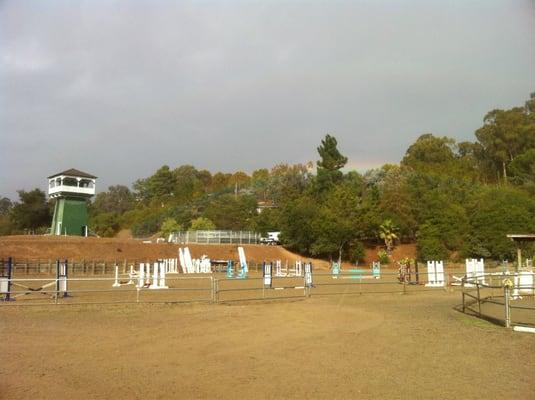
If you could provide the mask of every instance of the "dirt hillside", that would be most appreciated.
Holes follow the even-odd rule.
[[[173,258],[177,256],[179,247],[186,247],[182,245],[163,243],[144,243],[138,240],[115,238],[94,238],[47,236],[7,236],[0,238],[0,257],[8,257],[34,259],[46,259],[63,258],[110,261],[124,259],[134,260],[139,259]],[[252,262],[262,262],[266,260],[274,260],[278,259],[292,261],[301,259],[310,260],[290,252],[280,246],[243,245],[248,260]],[[238,244],[212,245],[189,244],[189,248],[193,258],[199,258],[203,255],[215,260],[238,260]],[[315,264],[319,266],[328,263],[318,260],[313,260]]]
[[[126,259],[133,260],[177,257],[178,250],[181,245],[162,243],[144,243],[138,240],[123,238],[93,238],[50,236],[22,236],[0,236],[0,257],[9,257],[31,259],[51,259],[60,258],[110,261]],[[328,262],[300,256],[285,249],[281,246],[243,245],[248,261],[259,263],[268,260],[286,260],[290,262],[298,260],[311,261],[318,267],[328,268]],[[212,245],[188,244],[189,248],[193,258],[200,258],[203,254],[214,260],[238,260],[237,244]],[[398,260],[405,257],[415,257],[415,245],[400,245],[393,251],[392,260]],[[377,259],[377,253],[380,247],[367,249],[365,260],[366,265]]]

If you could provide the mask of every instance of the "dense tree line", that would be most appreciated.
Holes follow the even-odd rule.
[[[523,106],[505,110],[493,110],[484,117],[483,124],[475,133],[475,141],[457,143],[454,139],[427,133],[420,136],[407,150],[399,165],[388,164],[362,173],[344,170],[347,160],[334,136],[326,135],[319,146],[315,174],[313,164],[277,165],[270,169],[258,169],[249,175],[241,171],[233,173],[213,173],[186,164],[173,169],[165,164],[151,176],[135,181],[132,190],[125,186],[112,186],[97,195],[90,206],[90,228],[102,236],[113,236],[122,228],[129,228],[138,237],[187,229],[213,229],[252,230],[263,232],[280,230],[283,243],[290,249],[309,255],[356,260],[363,256],[363,243],[371,241],[383,241],[388,249],[396,242],[416,242],[420,259],[460,258],[465,256],[503,258],[512,257],[513,246],[504,234],[515,232],[535,232],[535,92]],[[19,202],[12,203],[8,198],[0,198],[0,234],[18,233],[26,231],[43,231],[50,221],[51,206],[42,191],[37,189],[30,192],[19,191]],[[257,209],[260,205],[266,206],[260,214]]]

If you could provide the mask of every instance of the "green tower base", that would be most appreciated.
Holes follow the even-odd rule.
[[[67,197],[59,197],[56,201],[51,229],[51,235],[64,235],[87,236],[88,226],[87,202],[85,198]]]

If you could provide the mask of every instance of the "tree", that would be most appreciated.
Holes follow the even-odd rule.
[[[240,189],[245,186],[249,183],[251,178],[244,172],[242,171],[238,171],[232,175],[229,181],[229,183],[233,185],[234,187],[235,196],[237,196]]]
[[[97,195],[91,207],[91,211],[95,214],[102,213],[111,213],[122,214],[132,208],[134,200],[134,197],[129,188],[123,185],[116,185],[109,187],[107,192],[102,192]]]
[[[10,214],[13,204],[10,199],[4,197],[0,199],[0,236],[6,235],[10,234],[13,228],[10,218]]]
[[[382,172],[381,177],[375,184],[378,191],[378,199],[375,210],[380,217],[380,222],[386,219],[391,220],[393,224],[399,228],[398,232],[401,238],[414,239],[417,228],[417,224],[413,209],[413,200],[411,196],[410,191],[407,171],[396,165],[386,165],[381,168]]]
[[[343,175],[340,169],[346,165],[348,159],[340,153],[337,147],[338,144],[336,138],[327,134],[321,143],[317,150],[321,159],[317,163],[317,170],[318,184],[320,191],[321,191],[330,187],[341,180]]]
[[[0,215],[8,215],[11,210],[13,206],[13,205],[12,201],[8,198],[7,197],[4,197],[0,198]]]
[[[276,208],[266,208],[260,213],[253,217],[250,224],[249,229],[262,234],[265,235],[269,232],[277,231],[281,231],[280,224],[280,209]]]
[[[251,178],[251,184],[257,198],[264,200],[266,199],[266,194],[270,177],[269,170],[264,168],[265,169],[260,169],[253,171]]]
[[[507,182],[507,166],[518,156],[522,154],[529,149],[535,147],[535,122],[531,121],[527,110],[523,107],[516,107],[509,110],[503,110],[497,109],[487,113],[484,119],[484,125],[480,128],[475,133],[482,150],[480,154],[482,158],[488,160],[495,170],[497,175],[502,177],[504,182]]]
[[[198,217],[191,222],[191,230],[214,230],[216,229],[216,225],[209,219],[204,217]]]
[[[495,259],[514,258],[515,250],[514,245],[505,235],[512,233],[526,233],[535,232],[535,199],[527,194],[512,187],[488,187],[475,194],[467,206],[470,226],[470,236],[466,255],[477,257],[489,256]]]
[[[136,192],[136,197],[146,202],[153,200],[163,201],[168,199],[174,192],[176,184],[176,177],[167,165],[164,165],[156,171],[156,173],[149,178],[137,180],[133,185]]]
[[[418,260],[422,261],[439,260],[444,260],[448,258],[449,254],[441,238],[441,233],[439,228],[431,224],[421,224],[417,236],[417,241],[416,243]]]
[[[420,136],[408,149],[402,161],[402,164],[416,169],[422,164],[441,164],[452,161],[454,158],[454,152],[453,147],[455,144],[455,140],[447,137],[436,137],[431,133],[427,133]]]
[[[340,263],[343,256],[347,252],[352,241],[358,238],[359,234],[358,226],[359,212],[359,205],[358,188],[350,185],[339,184],[327,193],[324,200],[319,208],[319,211],[313,220],[314,240],[310,248],[311,255],[328,255],[332,257],[335,253]]]
[[[198,171],[196,175],[199,182],[201,182],[204,194],[210,190],[212,183],[212,174],[207,170],[200,170],[202,171]]]
[[[531,194],[535,194],[535,148],[529,150],[518,157],[510,163],[508,169],[510,173],[512,182],[527,189]]]
[[[195,167],[188,165],[182,165],[172,171],[174,187],[173,188],[173,201],[176,203],[182,204],[187,202],[194,198],[203,194],[203,183],[198,180],[198,172]]]
[[[25,229],[36,229],[42,227],[49,226],[51,222],[51,217],[45,194],[41,189],[34,189],[34,190],[27,192],[23,190],[18,190],[19,200],[13,207],[11,213],[11,221],[16,229],[24,230]]]
[[[118,232],[120,227],[117,214],[112,212],[106,212],[102,213],[90,218],[89,224],[92,230],[98,235],[102,237],[113,237]]]
[[[280,221],[281,225],[281,234],[280,238],[282,243],[287,247],[295,251],[305,254],[310,254],[310,249],[316,238],[316,232],[312,223],[319,213],[317,202],[311,197],[306,195],[293,199],[289,202],[285,202],[281,209]]]
[[[161,214],[157,213],[152,213],[148,212],[144,218],[137,221],[131,226],[132,234],[136,237],[146,237],[154,234],[158,232],[162,222],[163,218]]]
[[[312,178],[311,177],[310,169],[313,164],[297,164],[293,165],[285,164],[279,164],[271,169],[270,176],[266,193],[267,193],[266,197],[274,201],[278,205],[282,205],[286,202],[290,202],[302,195],[309,186]]]
[[[243,195],[236,197],[229,194],[225,194],[213,199],[206,207],[202,215],[212,221],[218,229],[239,230],[247,229],[256,213],[257,202],[253,196]]]
[[[391,253],[392,249],[393,249],[394,241],[398,239],[397,233],[398,229],[391,220],[386,220],[379,226],[379,236],[385,243],[387,253]]]
[[[224,191],[230,187],[230,183],[229,182],[232,175],[233,174],[228,174],[219,172],[215,174],[214,174],[212,178],[212,186],[211,190],[215,193]]]

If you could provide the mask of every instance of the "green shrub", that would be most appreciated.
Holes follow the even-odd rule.
[[[380,263],[383,264],[389,264],[390,262],[390,258],[388,254],[385,250],[380,250],[377,254]]]
[[[164,237],[168,237],[171,233],[176,232],[182,230],[182,228],[175,219],[171,218],[166,218],[162,223],[160,229],[161,232]]]
[[[200,217],[193,220],[192,219],[191,226],[190,230],[215,230],[216,228],[215,224],[209,219],[204,217]]]

